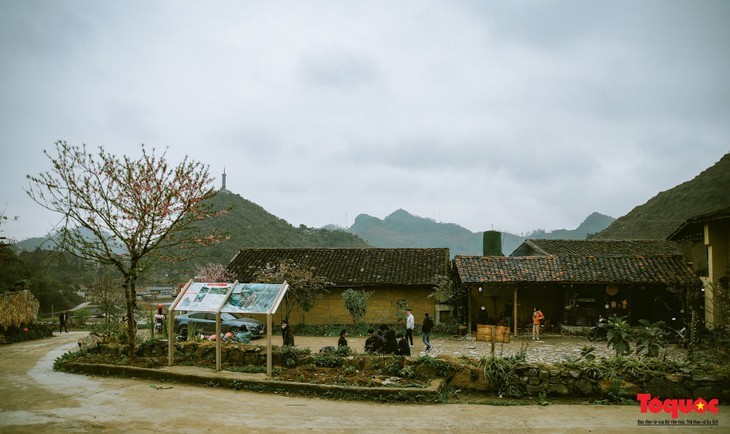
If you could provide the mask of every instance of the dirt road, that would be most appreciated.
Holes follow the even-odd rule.
[[[639,405],[617,406],[563,405],[531,406],[440,405],[406,405],[335,401],[207,388],[177,384],[162,384],[139,380],[90,377],[54,372],[52,367],[54,359],[76,346],[76,340],[85,333],[74,332],[43,340],[0,346],[0,433],[124,432],[128,433],[151,432],[197,433],[202,432],[413,432],[417,431],[462,432],[602,432],[696,432],[697,427],[638,427],[637,419],[672,419],[668,417],[639,413]],[[718,415],[692,415],[691,419],[717,421],[716,432],[728,432],[730,425],[730,410],[721,407]],[[689,415],[681,415],[680,419],[690,419]]]

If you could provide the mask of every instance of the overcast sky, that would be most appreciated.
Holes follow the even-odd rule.
[[[55,140],[104,147],[111,152],[138,156],[140,144],[169,149],[168,158],[178,163],[185,155],[209,165],[218,185],[225,166],[228,188],[295,226],[351,225],[361,212],[381,219],[400,208],[419,216],[460,225],[472,231],[496,229],[514,233],[577,227],[592,211],[619,217],[661,192],[695,177],[730,151],[730,6],[728,1],[227,1],[72,1],[0,0],[0,210],[20,220],[3,224],[1,234],[18,240],[47,233],[61,219],[32,202],[25,193],[26,176],[51,169],[42,149],[53,150]]]

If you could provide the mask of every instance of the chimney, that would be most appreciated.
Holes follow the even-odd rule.
[[[498,231],[491,230],[489,231],[485,231],[483,235],[483,256],[503,256],[502,249],[502,244],[501,233]]]

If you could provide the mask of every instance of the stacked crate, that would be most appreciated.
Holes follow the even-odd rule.
[[[503,326],[485,325],[479,324],[477,326],[477,330],[476,341],[492,341],[493,334],[495,342],[502,343],[510,343],[510,331],[509,327]]]

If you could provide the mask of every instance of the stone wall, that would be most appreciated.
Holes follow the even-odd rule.
[[[555,396],[616,397],[622,397],[634,399],[638,393],[649,393],[653,396],[665,398],[691,398],[696,399],[701,397],[707,400],[717,398],[723,403],[730,402],[730,379],[711,375],[693,374],[659,373],[641,380],[641,385],[625,379],[598,379],[592,378],[590,373],[568,368],[526,364],[518,366],[515,370],[521,381],[521,386],[526,394],[530,396]]]

